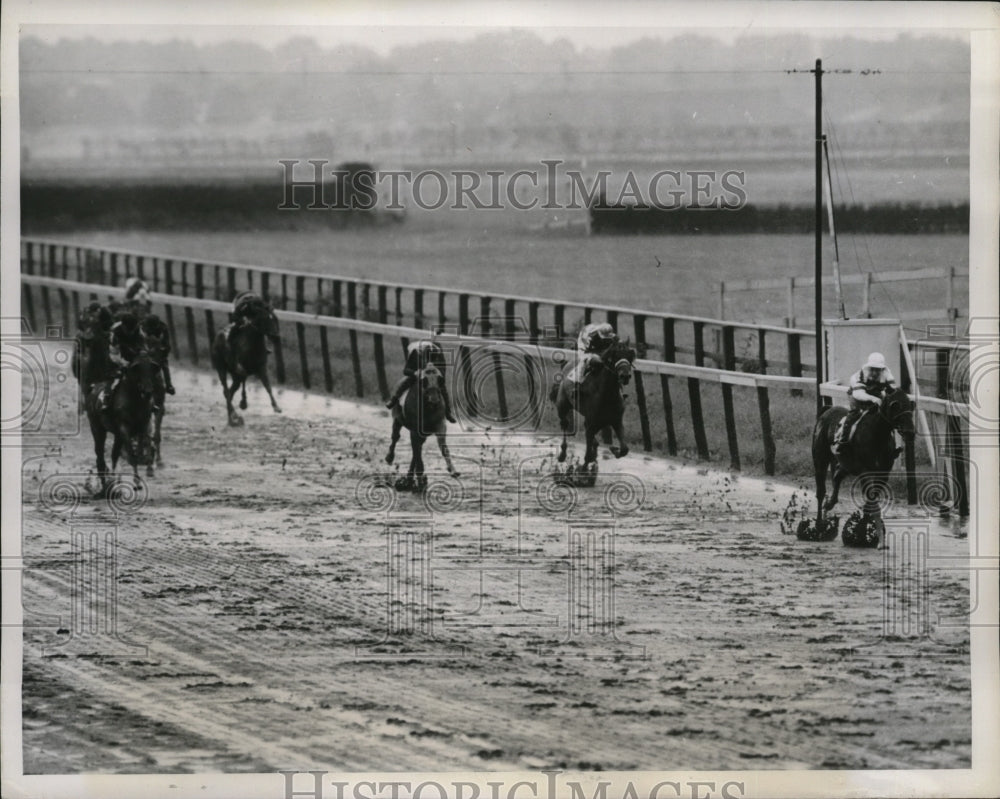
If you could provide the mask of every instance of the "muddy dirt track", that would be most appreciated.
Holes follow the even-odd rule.
[[[264,772],[277,769],[380,770],[641,769],[968,768],[971,736],[967,572],[932,568],[926,575],[927,598],[919,591],[920,570],[890,569],[889,587],[883,592],[884,552],[797,541],[781,532],[781,517],[797,489],[633,454],[620,461],[603,460],[597,487],[570,492],[547,481],[557,440],[452,435],[459,481],[442,474],[443,460],[429,442],[426,457],[432,484],[428,497],[390,494],[371,475],[384,474],[389,415],[379,408],[280,391],[285,413],[276,416],[255,387],[244,428],[227,429],[218,385],[208,375],[178,372],[164,427],[165,468],[148,481],[148,498],[113,518],[103,501],[68,502],[56,483],[82,485],[93,464],[89,433],[63,437],[58,454],[28,453],[24,469],[24,771],[30,773]],[[931,556],[968,557],[966,532],[897,505],[886,515],[907,521],[912,538],[887,550],[901,558],[922,530]],[[89,532],[117,531],[117,618],[107,621],[94,588],[109,568]],[[920,640],[908,624],[927,611],[933,634]],[[72,395],[54,392],[54,411],[72,418]],[[118,637],[86,634],[92,620],[116,628]],[[73,535],[82,559],[73,570]],[[884,612],[894,626],[882,638]]]

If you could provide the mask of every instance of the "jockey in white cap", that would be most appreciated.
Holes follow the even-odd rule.
[[[618,340],[617,335],[612,325],[608,322],[587,324],[581,331],[577,340],[577,349],[578,357],[576,366],[566,378],[573,382],[581,382],[590,363],[596,359]]]
[[[856,423],[867,410],[882,405],[883,396],[887,391],[895,388],[895,379],[886,362],[884,355],[879,352],[872,352],[861,369],[854,373],[850,378],[848,392],[850,403],[850,410],[840,428],[840,432],[835,443],[835,450],[839,455],[844,444],[849,443]]]
[[[141,278],[133,276],[127,279],[125,286],[125,293],[124,297],[126,307],[135,309],[142,313],[148,313],[152,305],[150,294],[148,287]]]

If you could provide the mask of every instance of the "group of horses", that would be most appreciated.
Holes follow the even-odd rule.
[[[113,302],[106,306],[96,302],[90,303],[79,315],[72,369],[81,386],[81,410],[86,413],[93,439],[101,495],[106,494],[110,477],[105,456],[107,436],[112,435],[112,472],[117,471],[118,461],[124,453],[138,485],[138,467],[145,464],[148,476],[154,474],[153,463],[162,467],[161,430],[168,384],[170,345],[169,334],[163,321],[150,312],[146,303],[133,301],[124,303]],[[141,347],[124,368],[119,368],[111,358],[111,328],[126,314],[132,314],[138,319]]]
[[[113,434],[112,469],[124,451],[137,479],[137,465],[146,464],[148,474],[153,474],[153,462],[160,466],[160,431],[165,399],[163,375],[171,348],[164,324],[146,308],[124,305],[124,309],[140,313],[146,347],[124,370],[109,402],[100,401],[115,371],[108,354],[108,331],[116,309],[92,303],[80,316],[78,359],[74,364],[94,440],[102,491],[107,489],[108,474],[103,452],[107,435]],[[905,390],[888,391],[881,404],[862,413],[848,446],[836,446],[837,430],[848,410],[834,406],[822,411],[813,428],[812,449],[818,509],[814,537],[823,538],[831,523],[827,516],[838,501],[841,482],[850,475],[861,479],[862,496],[868,497],[887,477],[896,458],[895,431],[911,442],[915,434],[912,403]],[[609,446],[614,457],[621,458],[629,452],[622,426],[626,399],[624,391],[633,373],[636,351],[628,342],[617,340],[601,354],[593,357],[578,380],[558,374],[548,395],[557,412],[563,436],[557,462],[565,463],[568,437],[574,433],[576,415],[582,416],[586,442],[581,474],[597,475],[598,435],[616,436],[618,444]],[[260,299],[247,305],[239,322],[217,332],[211,346],[211,360],[222,384],[229,424],[236,427],[244,422],[233,406],[233,398],[241,391],[240,408],[246,410],[246,380],[254,375],[262,382],[275,412],[282,412],[273,395],[267,372],[269,341],[280,340],[279,323],[270,304]],[[403,427],[409,429],[412,458],[401,487],[419,488],[426,483],[422,449],[427,438],[435,435],[450,474],[457,476],[446,442],[444,374],[431,363],[420,370],[405,397],[394,407],[390,445],[385,461],[392,465]],[[832,494],[826,495],[827,476],[832,470]]]

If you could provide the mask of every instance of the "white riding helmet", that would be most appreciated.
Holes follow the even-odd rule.
[[[605,322],[597,325],[593,330],[593,334],[603,338],[611,338],[614,334],[614,329],[610,323]]]
[[[144,282],[140,278],[132,276],[126,281],[125,288],[125,299],[133,299],[146,304],[150,301],[148,288]]]
[[[887,368],[887,364],[884,355],[879,352],[872,352],[868,357],[865,367],[873,369],[883,369]]]

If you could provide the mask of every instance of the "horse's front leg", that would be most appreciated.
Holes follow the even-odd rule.
[[[281,409],[275,401],[265,367],[259,376],[260,380],[266,391],[270,400],[274,412],[281,413]],[[245,393],[244,395],[244,399],[241,403],[241,407],[245,407]]]
[[[585,466],[596,462],[597,458],[598,448],[597,436],[600,429],[593,428],[588,425],[585,429],[586,441],[586,446],[584,462]]]
[[[571,414],[573,410],[564,404],[558,407],[559,419],[562,435],[560,451],[557,461],[561,463],[566,460],[567,448],[567,437],[571,430],[572,422]]]
[[[233,406],[233,399],[241,386],[245,385],[246,377],[239,378],[234,375],[230,387],[226,392],[227,412],[230,426],[238,426],[243,424],[243,418],[238,414]]]
[[[843,480],[847,475],[846,470],[835,464],[832,477],[832,491],[829,498],[822,507],[824,511],[830,511],[836,504],[839,498],[839,494],[840,486]]]
[[[449,474],[458,478],[459,474],[455,469],[452,462],[449,449],[446,442],[446,433],[442,422],[441,428],[435,432],[441,453],[445,460]]]
[[[107,488],[108,470],[105,454],[107,432],[102,426],[98,425],[91,421],[91,429],[94,442],[94,449],[96,457],[96,466],[101,486],[100,490],[97,496],[103,496]]]
[[[394,461],[396,445],[400,437],[400,433],[402,426],[402,421],[394,416],[389,450],[385,458],[385,462],[391,465]]]
[[[619,444],[617,448],[613,445],[609,447],[613,455],[617,458],[621,458],[625,456],[629,453],[629,448],[624,439],[624,434],[622,421],[620,418],[611,426]]]
[[[418,431],[411,431],[410,435],[411,443],[411,461],[408,473],[409,478],[418,480],[422,480],[424,476],[424,465],[422,459],[422,448],[425,439]]]

